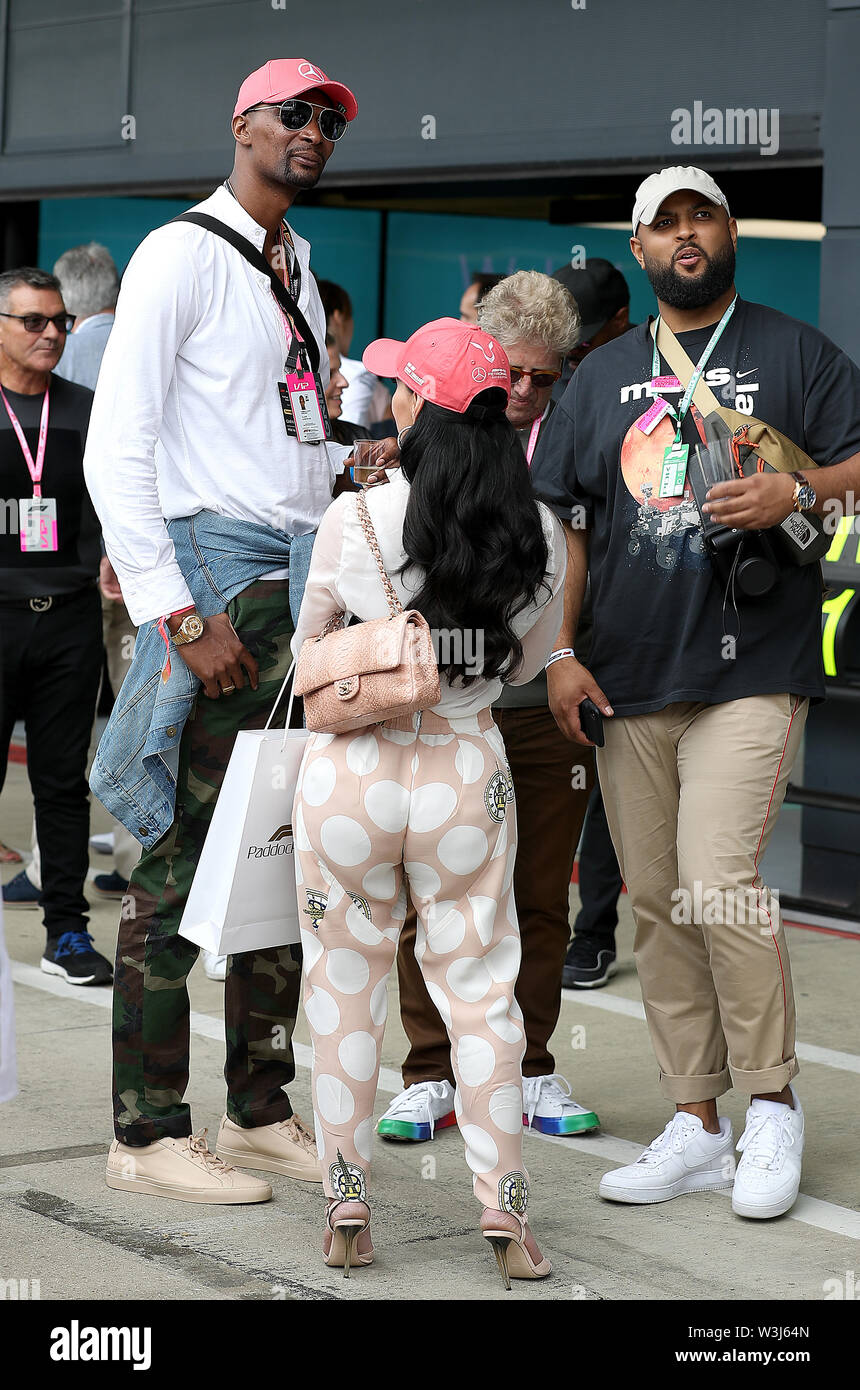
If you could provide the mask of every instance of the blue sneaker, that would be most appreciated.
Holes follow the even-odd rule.
[[[85,931],[63,933],[58,940],[48,940],[40,965],[42,971],[48,974],[62,976],[68,983],[82,985],[111,983],[113,978],[112,968],[108,960],[93,949],[93,937]]]
[[[27,876],[26,871],[22,870],[11,879],[2,889],[2,897],[5,908],[32,909],[38,908],[41,895],[41,891],[32,884]]]
[[[96,875],[93,880],[95,891],[101,896],[111,898],[121,898],[126,895],[128,888],[128,880],[124,878],[117,872],[108,873]]]

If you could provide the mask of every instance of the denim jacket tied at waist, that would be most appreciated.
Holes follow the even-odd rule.
[[[108,811],[148,849],[153,848],[174,822],[180,739],[201,682],[174,651],[168,681],[160,679],[167,651],[155,621],[140,626],[133,657],[95,756],[89,786]],[[202,511],[193,516],[170,521],[167,526],[179,564],[199,613],[205,618],[224,612],[229,601],[262,575],[289,566],[289,594],[292,617],[295,623],[309,566],[314,533],[295,538],[267,526]]]

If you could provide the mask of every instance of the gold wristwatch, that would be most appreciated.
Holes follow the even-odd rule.
[[[171,634],[173,643],[177,646],[188,644],[197,640],[204,634],[204,621],[195,610],[187,614],[183,619],[175,633]]]
[[[792,503],[794,511],[801,512],[811,510],[817,500],[815,490],[803,473],[795,471],[791,475],[795,481],[795,488]]]

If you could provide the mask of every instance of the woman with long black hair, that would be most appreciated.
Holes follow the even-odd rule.
[[[502,740],[489,710],[504,681],[526,682],[543,667],[560,626],[566,551],[561,525],[533,496],[528,468],[505,411],[510,391],[509,362],[498,343],[481,330],[445,318],[420,329],[405,343],[379,339],[363,355],[369,370],[398,381],[393,408],[401,439],[401,468],[366,496],[384,565],[405,608],[418,608],[433,631],[442,698],[431,710],[344,734],[314,734],[303,762],[293,814],[300,904],[308,915],[304,945],[305,1009],[314,1040],[313,1090],[317,1139],[328,1206],[324,1250],[328,1265],[371,1264],[367,1182],[373,1134],[372,1116],[386,1011],[386,984],[410,894],[420,916],[415,949],[429,992],[449,1031],[457,1089],[456,1110],[476,1195],[484,1207],[480,1229],[492,1241],[503,1277],[540,1278],[551,1272],[527,1224],[528,1177],[522,1163],[522,1014],[513,996],[521,947],[512,884],[517,835],[512,785]],[[386,594],[357,515],[355,495],[343,494],[327,511],[319,528],[293,650],[341,611],[364,621],[388,614]]]

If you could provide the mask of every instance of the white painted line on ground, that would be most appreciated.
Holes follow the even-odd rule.
[[[641,1002],[603,991],[598,995],[591,991],[564,989],[561,997],[568,1002],[597,1008],[631,1017],[641,1021],[645,1020],[644,1008]],[[800,1060],[823,1065],[836,1069],[860,1074],[860,1056],[798,1041],[796,1045],[796,1055]]]
[[[800,1060],[819,1064],[837,1069],[856,1073],[860,1073],[860,1057],[852,1054],[800,1042],[796,1042],[796,1055]]]
[[[589,990],[562,989],[562,999],[571,1003],[594,1007],[635,1018],[641,1021],[645,1020],[644,1006],[639,1001],[601,991],[600,996]]]
[[[787,1217],[838,1235],[860,1240],[860,1212],[801,1194]],[[93,988],[69,985],[60,977],[47,975],[37,967],[12,962],[12,977],[17,984],[108,1010],[112,1009],[112,992],[103,987]],[[526,1139],[553,1144],[621,1164],[635,1160],[643,1151],[643,1145],[602,1133],[581,1137],[547,1135],[525,1131]],[[224,1038],[224,1020],[193,1010],[190,1014],[190,1029],[193,1034],[221,1042]],[[403,1088],[400,1073],[390,1068],[380,1068],[378,1090],[395,1095]],[[312,1049],[305,1044],[294,1042],[294,1053],[297,1066],[309,1070],[312,1065]],[[638,1006],[632,1001],[613,996],[603,996],[624,1008],[611,1008],[615,1012],[631,1013]],[[579,991],[562,991],[565,997],[573,996],[576,1001],[594,1003],[590,996],[583,1000]],[[722,1195],[731,1196],[730,1190]]]

